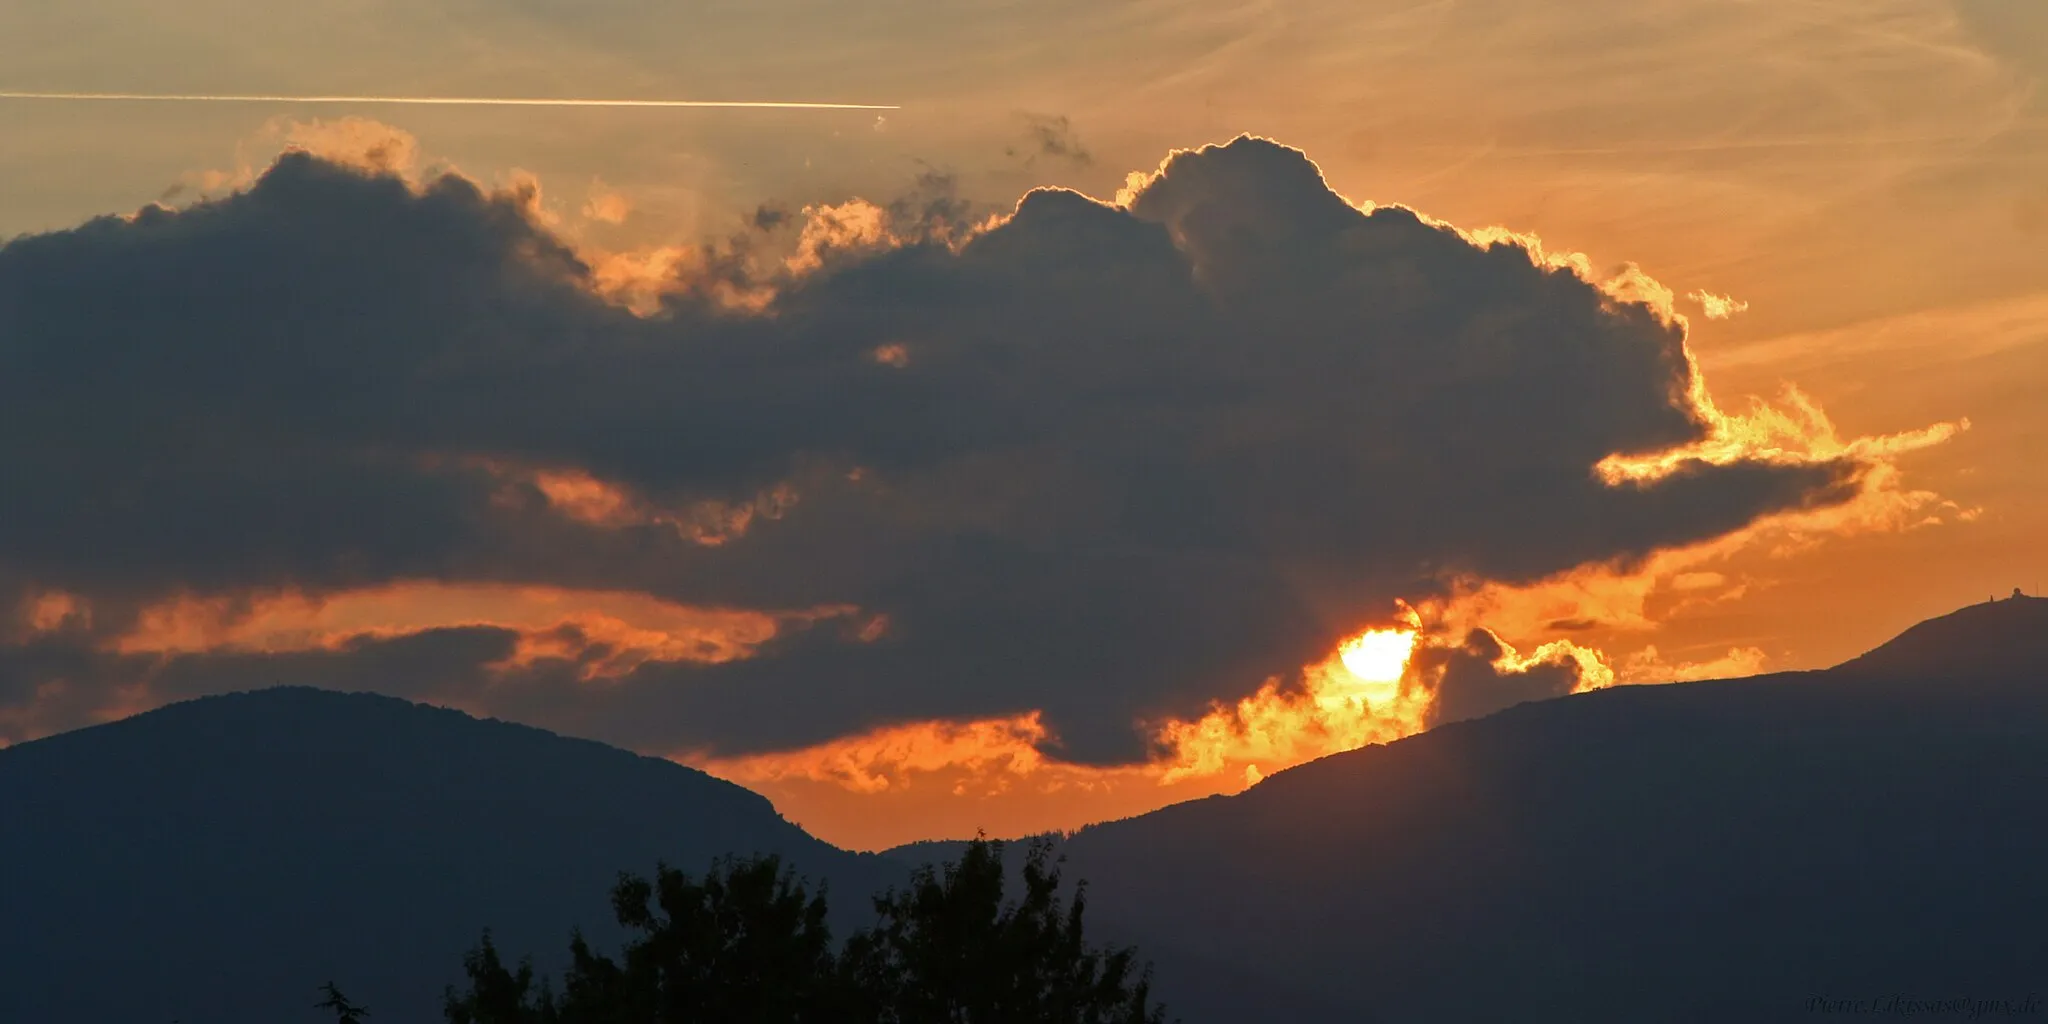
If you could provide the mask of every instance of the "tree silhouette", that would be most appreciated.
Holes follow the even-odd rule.
[[[1158,1024],[1165,1012],[1150,1000],[1149,972],[1139,966],[1133,949],[1098,950],[1088,945],[1084,936],[1085,882],[1064,906],[1059,898],[1060,870],[1047,839],[1030,842],[1021,871],[1024,893],[1014,902],[1005,901],[1004,843],[976,839],[957,862],[919,868],[906,890],[889,892],[874,899],[881,923],[849,940],[844,957],[845,967],[878,1002],[877,1024]]]
[[[516,971],[505,968],[487,929],[478,946],[464,956],[464,969],[470,981],[469,992],[459,997],[450,988],[444,1006],[444,1015],[451,1024],[555,1024],[559,1020],[557,1008],[544,980],[537,992],[534,987],[534,973],[529,961],[522,961]]]
[[[837,1020],[837,976],[823,895],[809,896],[801,882],[774,857],[719,862],[701,881],[663,864],[652,879],[623,874],[611,896],[617,922],[634,932],[619,962],[593,951],[579,933],[571,939],[571,962],[559,1000],[543,985],[536,991],[529,964],[508,970],[487,936],[464,960],[471,987],[464,995],[450,992],[443,1010],[450,1024],[577,1024],[627,1020],[659,1023],[720,1021],[801,1022]]]
[[[329,981],[323,987],[326,998],[319,1003],[315,1004],[315,1008],[335,1010],[338,1024],[362,1024],[361,1018],[369,1015],[369,1011],[365,1008],[352,1003],[341,993],[333,982]]]
[[[1162,1024],[1165,1011],[1150,1000],[1148,972],[1129,948],[1101,950],[1087,944],[1083,931],[1085,884],[1063,904],[1059,866],[1047,841],[1030,843],[1021,869],[1023,892],[1016,900],[1005,900],[1004,843],[976,839],[957,862],[917,870],[906,887],[873,898],[878,921],[835,950],[826,922],[826,895],[814,895],[775,857],[720,861],[700,880],[662,864],[652,880],[624,873],[611,894],[615,917],[631,934],[618,961],[596,952],[576,933],[559,998],[525,961],[508,968],[487,933],[464,960],[468,991],[448,991],[443,1011],[449,1024],[867,1024]]]

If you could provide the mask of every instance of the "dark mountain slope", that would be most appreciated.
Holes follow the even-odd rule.
[[[2048,666],[2048,598],[2015,596],[1967,607],[1953,613],[1917,624],[1886,644],[1838,667],[1837,671],[1869,676],[1893,676],[1923,680],[2012,680],[2039,679],[2044,666]]]
[[[1062,844],[1071,877],[1087,877],[1100,937],[1140,941],[1160,970],[1160,992],[1186,1021],[1754,1021],[1811,1019],[1810,1000],[2019,999],[2048,990],[2048,696],[2048,601],[2015,600],[1962,609],[1833,671],[1610,691],[1531,705],[1285,771],[1243,795],[1196,802],[1085,831]],[[900,878],[904,863],[843,853],[803,834],[754,794],[677,765],[535,730],[375,696],[276,690],[203,700],[0,752],[0,1022],[312,1022],[312,987],[332,977],[386,1022],[428,1021],[478,929],[493,925],[505,948],[556,956],[572,924],[606,938],[603,895],[617,870],[666,860],[696,869],[723,852],[782,852],[813,878],[830,877],[841,914],[860,915],[867,893]],[[892,851],[912,863],[950,846]]]
[[[1094,909],[1145,942],[1187,1023],[1281,1020],[1270,998],[1328,1002],[1330,1019],[1404,1021],[1755,1021],[1812,1019],[1811,999],[2015,999],[2048,989],[2048,649],[2048,601],[2021,599],[1974,607],[1914,628],[1886,647],[1834,670],[1685,685],[1621,688],[1519,707],[1396,743],[1334,756],[1280,774],[1240,796],[1199,801],[1084,831],[1063,845],[1074,871],[1091,879]],[[1217,983],[1214,964],[1231,964],[1239,976]]]
[[[489,925],[504,949],[559,957],[573,924],[609,941],[608,890],[621,868],[649,872],[660,858],[697,873],[725,853],[779,852],[814,879],[831,877],[843,910],[859,910],[867,893],[901,876],[892,864],[832,848],[782,819],[763,797],[695,770],[586,741],[375,695],[280,689],[203,699],[0,751],[0,1020],[13,1024],[185,1021],[189,1024],[277,1024],[314,1019],[315,986],[331,978],[385,1024],[438,1020],[440,988],[460,975],[462,954]]]

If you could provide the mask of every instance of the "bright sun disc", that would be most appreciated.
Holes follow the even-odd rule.
[[[1411,630],[1385,629],[1368,631],[1344,643],[1339,650],[1340,660],[1347,671],[1362,682],[1394,683],[1401,679],[1416,642],[1417,634]]]

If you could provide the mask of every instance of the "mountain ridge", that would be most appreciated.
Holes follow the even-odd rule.
[[[774,852],[811,878],[864,894],[901,877],[894,863],[833,848],[781,817],[764,797],[686,766],[539,729],[377,695],[283,687],[203,698],[0,751],[0,878],[35,880],[12,893],[0,934],[0,1021],[172,1020],[257,1023],[311,1002],[307,994],[330,977],[387,1022],[436,1021],[442,985],[459,979],[462,953],[489,927],[505,950],[531,951],[542,968],[561,959],[573,926],[604,942],[613,936],[606,895],[619,870],[650,872],[660,860],[699,874],[718,856]]]
[[[1133,942],[1160,967],[1159,992],[1186,1024],[1273,1020],[1485,1020],[1628,1021],[1645,1004],[1669,1021],[1804,1019],[1797,1000],[1873,986],[1990,992],[2048,961],[2048,942],[1999,922],[2048,914],[2048,887],[2028,867],[2048,858],[2048,797],[2027,780],[2048,780],[2048,599],[1975,604],[1916,626],[1832,669],[1658,686],[1618,687],[1533,703],[1279,771],[1243,793],[1185,802],[1061,837],[1069,878],[1087,878],[1100,938]],[[697,872],[717,855],[772,851],[833,890],[839,920],[856,920],[866,895],[959,848],[943,840],[857,855],[810,837],[758,794],[689,767],[529,726],[369,693],[278,687],[185,702],[0,751],[0,879],[22,879],[0,921],[0,1020],[274,1022],[330,976],[389,1022],[434,1021],[439,993],[483,928],[549,971],[574,925],[607,942],[604,896],[618,869],[648,871],[658,859]],[[1607,1010],[1571,993],[1610,993]]]
[[[1528,704],[1280,771],[1242,794],[1189,802],[1083,830],[1061,845],[1075,872],[1094,881],[1095,907],[1107,924],[1162,953],[1162,991],[1176,994],[1187,1024],[1261,1019],[1263,993],[1323,1000],[1332,1019],[1594,1021],[1640,1019],[1645,1006],[1665,1021],[1806,1020],[1808,999],[1888,992],[2008,994],[2048,980],[2048,944],[2023,923],[2048,913],[2048,884],[2035,869],[2048,851],[2048,656],[2048,601],[1962,608],[1832,669],[1660,686],[1618,687]],[[1214,984],[1201,964],[1228,963],[1258,983]],[[1952,675],[1928,674],[1923,665],[1962,666]]]

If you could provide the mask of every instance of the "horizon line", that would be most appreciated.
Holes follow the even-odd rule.
[[[793,101],[677,100],[558,98],[361,96],[339,95],[182,94],[0,91],[0,100],[267,103],[445,105],[549,107],[682,108],[814,109],[823,110],[899,110],[900,105]]]

